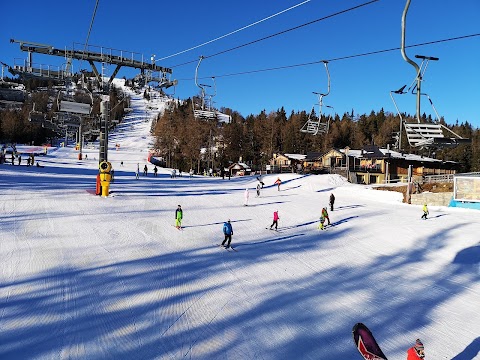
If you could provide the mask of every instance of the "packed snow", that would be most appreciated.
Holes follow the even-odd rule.
[[[277,191],[275,174],[263,176],[265,186],[256,198],[256,177],[248,176],[227,178],[196,176],[170,177],[171,169],[159,169],[158,177],[153,176],[153,165],[146,162],[154,140],[149,133],[153,116],[162,108],[161,98],[148,101],[127,89],[132,98],[132,111],[109,138],[109,158],[116,172],[107,198],[94,195],[98,161],[98,146],[85,149],[88,159],[80,161],[73,147],[53,149],[35,159],[44,167],[0,165],[1,214],[0,219],[0,359],[361,359],[352,339],[352,326],[359,321],[369,326],[388,359],[406,359],[406,351],[419,337],[425,345],[426,359],[480,359],[480,218],[477,210],[430,206],[428,220],[421,220],[421,207],[402,203],[400,194],[348,183],[337,175],[312,175],[280,174],[283,183]],[[332,226],[318,230],[321,208],[327,206],[330,193],[336,194],[335,209],[329,213]],[[222,226],[229,218],[232,222],[234,251],[216,246],[223,241]],[[183,230],[175,229],[175,210],[180,203],[184,211]],[[275,209],[279,211],[279,232],[269,230]],[[148,175],[135,179],[136,166],[148,165]],[[249,206],[244,206],[244,192],[250,188]]]

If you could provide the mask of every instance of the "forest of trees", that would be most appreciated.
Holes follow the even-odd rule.
[[[237,112],[230,109],[221,109],[222,112],[232,116],[232,120],[229,124],[208,120],[195,119],[193,115],[191,99],[168,110],[152,124],[152,131],[156,138],[156,154],[166,160],[167,166],[187,170],[191,168],[198,171],[207,168],[218,168],[240,160],[249,164],[254,169],[264,168],[274,153],[290,153],[305,154],[309,152],[325,152],[332,148],[344,148],[348,146],[353,149],[360,149],[365,145],[374,144],[382,148],[395,143],[393,136],[399,129],[399,116],[385,112],[381,109],[377,112],[359,115],[352,112],[330,118],[330,128],[327,134],[312,135],[299,132],[310,114],[305,111],[286,113],[283,107],[268,114],[264,111],[257,115],[250,115],[245,118]],[[422,150],[404,147],[405,152],[414,152],[446,161],[456,161],[462,164],[462,172],[480,171],[480,131],[467,122],[451,126],[441,122],[461,136],[472,139],[472,143],[458,146],[454,148]],[[432,117],[423,115],[423,122],[433,122]],[[405,133],[401,143],[408,144]],[[205,153],[200,152],[201,148],[207,149]],[[405,113],[405,119],[412,118]],[[216,146],[215,151],[209,151]],[[322,122],[328,121],[323,118]]]

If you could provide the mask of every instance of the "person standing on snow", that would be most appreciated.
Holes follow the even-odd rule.
[[[407,360],[421,360],[425,358],[424,350],[424,346],[420,339],[417,339],[415,345],[409,349],[408,348],[407,355]]]
[[[259,197],[260,196],[260,192],[261,186],[260,184],[257,184],[256,191],[256,197]]]
[[[262,178],[263,177],[259,176],[256,178],[259,183],[261,187],[262,189],[264,185],[264,183],[262,180]]]
[[[178,205],[178,206],[175,212],[175,224],[176,228],[180,230],[181,228],[181,224],[183,217],[183,212],[181,206],[182,205]]]
[[[223,228],[223,232],[225,236],[225,238],[221,245],[225,247],[225,248],[229,248],[231,243],[233,232],[233,230],[230,219],[228,221],[224,223]],[[226,246],[225,244],[226,242]]]
[[[144,172],[144,176],[147,176],[148,170],[148,168],[146,164],[144,167],[143,174]]]
[[[279,218],[278,211],[279,210],[274,211],[273,216],[273,221],[271,227],[270,225],[270,230],[272,230],[272,228],[275,224],[275,230],[279,229],[278,228],[278,222]]]
[[[157,177],[158,169],[156,165],[154,167],[154,176]]]
[[[322,214],[320,218],[320,222],[318,228],[318,229],[323,230],[324,230],[325,217]]]
[[[421,218],[426,220],[427,218],[427,216],[429,213],[427,206],[427,205],[425,202],[422,209],[423,210],[423,214]]]
[[[335,197],[333,193],[331,193],[329,201],[330,206],[330,210],[333,211],[334,207]]]
[[[278,177],[276,181],[275,180],[274,184],[277,184],[277,190],[280,191],[281,179]]]
[[[244,193],[244,206],[248,206],[249,194],[249,190],[247,187]]]
[[[322,210],[321,216],[325,218],[327,221],[328,222],[327,225],[331,225],[329,217],[327,210],[327,209],[325,206]]]

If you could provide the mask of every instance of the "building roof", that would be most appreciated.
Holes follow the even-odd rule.
[[[366,146],[363,150],[358,150],[348,149],[348,156],[360,159],[371,158],[382,158],[403,159],[409,161],[429,162],[444,163],[445,161],[438,159],[430,158],[415,154],[403,153],[395,151],[390,149],[374,147],[370,146]],[[345,153],[345,149],[340,149],[341,153]],[[449,161],[452,163],[457,163],[453,162]]]

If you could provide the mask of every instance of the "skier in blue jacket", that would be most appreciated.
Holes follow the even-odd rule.
[[[230,246],[231,241],[233,233],[233,230],[230,219],[228,221],[224,223],[223,228],[223,232],[225,236],[225,238],[221,245],[225,247],[225,248],[229,248]],[[226,246],[225,244],[226,242]]]

